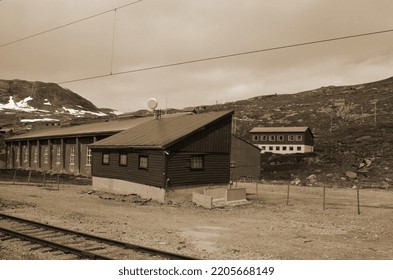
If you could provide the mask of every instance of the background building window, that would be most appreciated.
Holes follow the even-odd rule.
[[[284,135],[278,135],[277,138],[278,141],[284,141]]]
[[[71,146],[70,151],[70,165],[74,165],[75,163],[75,146]]]
[[[296,135],[296,141],[302,141],[302,135]]]
[[[267,135],[262,135],[261,138],[262,141],[267,141],[268,139]]]
[[[297,148],[297,151],[301,151],[301,147],[299,145]]]
[[[23,148],[24,150],[24,162],[28,162],[29,155],[29,151],[28,147],[24,146]]]
[[[199,170],[204,169],[204,157],[201,155],[193,155],[195,156],[191,156],[191,169],[195,170]]]
[[[38,162],[38,147],[33,147],[34,151],[34,158],[33,162],[36,163]]]
[[[103,153],[102,156],[102,164],[107,165],[109,165],[110,157],[109,153]]]
[[[86,166],[91,166],[91,162],[92,156],[91,149],[89,148],[87,148],[86,161]]]
[[[258,141],[259,140],[259,136],[257,135],[253,135],[252,137],[253,141]]]
[[[119,165],[123,166],[127,166],[127,154],[120,154],[119,161]]]
[[[289,141],[294,141],[295,140],[295,136],[293,135],[289,135],[288,138]]]
[[[140,156],[139,157],[139,168],[142,169],[148,169],[148,156],[142,155]]]
[[[49,150],[48,146],[45,146],[44,149],[44,163],[48,163],[49,154]]]
[[[269,135],[269,141],[275,141],[275,135]]]
[[[56,149],[56,164],[60,164],[61,158],[61,147],[57,146]]]

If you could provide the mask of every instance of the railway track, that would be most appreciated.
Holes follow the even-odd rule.
[[[75,259],[117,260],[125,259],[140,260],[158,259],[159,260],[195,260],[195,258],[178,254],[155,249],[110,239],[89,234],[49,225],[21,218],[0,213],[0,240],[19,239],[27,242],[23,246],[31,246],[30,250],[44,250],[59,255],[63,254],[68,257],[73,255]]]

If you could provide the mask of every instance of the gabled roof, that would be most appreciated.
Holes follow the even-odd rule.
[[[207,126],[217,122],[225,118],[233,115],[233,111],[223,111],[219,112],[204,113],[193,115],[186,115],[175,118],[164,118],[155,120],[151,120],[147,122],[124,131],[90,145],[91,148],[134,148],[157,149],[163,149],[172,145],[180,141],[194,133],[205,128]]]
[[[308,127],[254,127],[251,131],[250,129],[250,133],[269,133],[291,132],[297,133],[300,132],[305,132],[310,128]]]
[[[144,117],[129,119],[117,120],[79,125],[72,126],[68,127],[58,127],[46,128],[29,132],[6,139],[7,141],[18,140],[58,138],[63,137],[72,137],[96,135],[109,135],[117,133],[128,129],[149,121],[153,119],[151,115],[150,117]],[[178,114],[168,115],[165,117],[176,117],[184,114],[180,113]]]

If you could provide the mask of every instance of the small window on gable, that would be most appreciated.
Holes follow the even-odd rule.
[[[120,154],[119,161],[119,165],[122,166],[127,166],[127,154]]]
[[[139,169],[148,169],[148,156],[144,155],[140,155],[139,158],[139,166],[138,164]]]
[[[107,165],[109,165],[110,157],[109,153],[103,153],[102,156],[102,164]]]
[[[190,166],[192,170],[200,170],[204,169],[204,157],[201,155],[194,155],[192,156],[191,157],[191,164]]]

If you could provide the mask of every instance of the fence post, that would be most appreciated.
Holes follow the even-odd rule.
[[[290,187],[290,183],[288,183],[287,196],[287,206],[289,206],[289,201]]]
[[[28,184],[30,184],[31,176],[32,171],[30,169],[28,179]]]
[[[360,215],[360,200],[359,187],[357,187],[357,203],[358,215]]]
[[[15,168],[13,179],[13,184],[15,184],[16,177],[16,173],[17,171]]]

